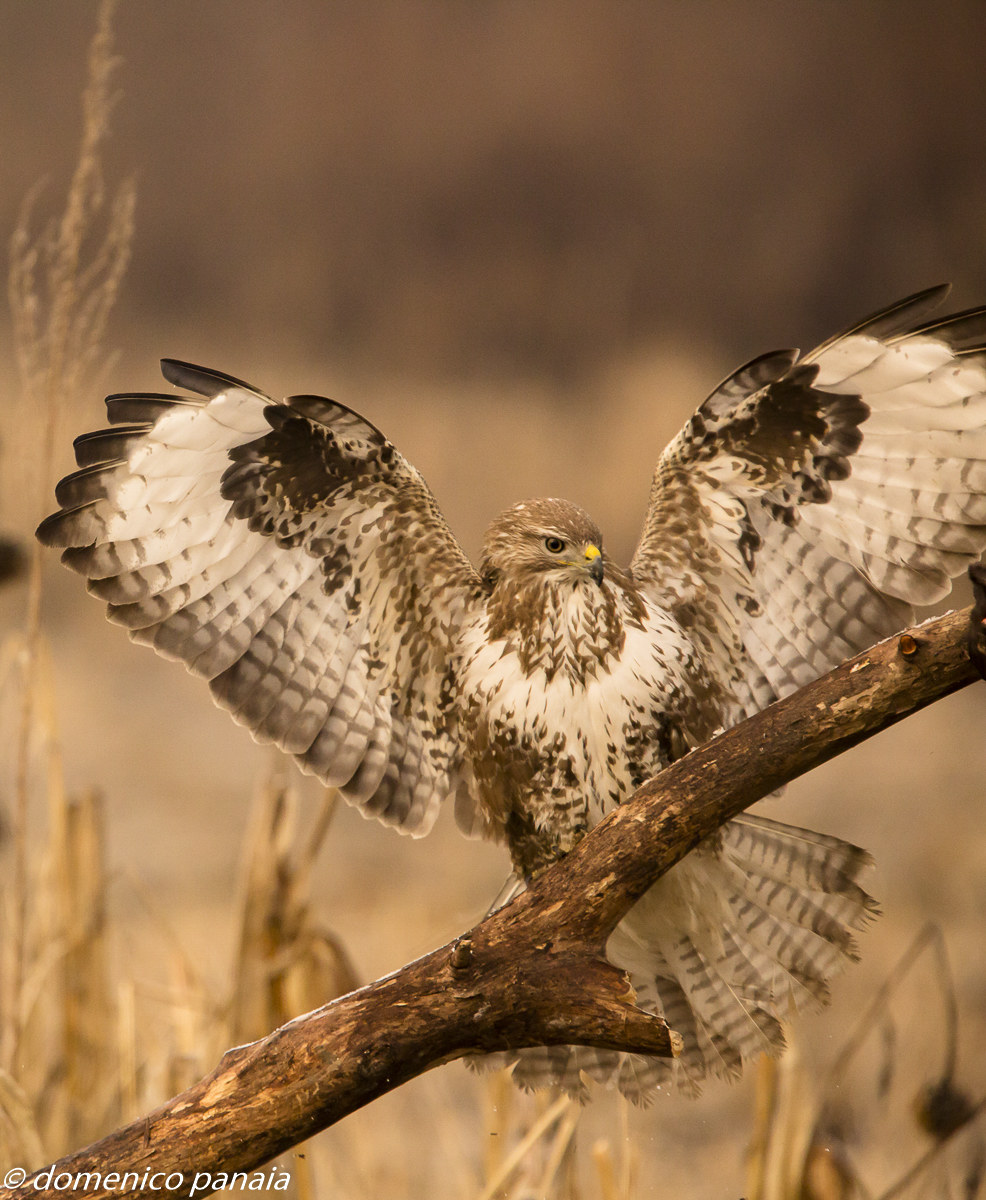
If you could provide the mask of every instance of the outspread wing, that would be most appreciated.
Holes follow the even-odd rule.
[[[88,590],[108,601],[110,619],[129,628],[131,637],[208,679],[214,698],[260,741],[274,742],[368,814],[413,834],[428,832],[442,799],[453,791],[458,759],[450,650],[482,591],[478,576],[452,536],[424,480],[375,427],[343,406],[315,396],[296,396],[278,404],[239,379],[165,359],[165,377],[197,395],[116,395],[106,400],[111,428],[81,437],[75,443],[79,470],[60,482],[55,494],[62,507],[37,530],[43,543],[64,548],[63,562],[88,578]]]
[[[914,295],[825,343],[803,358],[795,350],[763,356],[729,378],[707,399],[662,456],[655,471],[644,532],[632,563],[632,575],[650,596],[672,609],[706,648],[709,664],[734,702],[721,713],[726,720],[765,706],[909,622],[914,605],[934,603],[949,593],[951,579],[982,554],[986,541],[986,311],[978,308],[931,323],[925,318],[949,291],[943,286]]]

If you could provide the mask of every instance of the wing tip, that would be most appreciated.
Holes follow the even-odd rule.
[[[65,549],[72,546],[71,536],[66,527],[66,520],[70,510],[60,509],[58,511],[50,515],[40,522],[35,531],[35,537],[41,545],[51,549]]]
[[[262,395],[255,386],[229,374],[173,358],[162,358],[160,362],[161,371],[167,381],[177,387],[186,388],[198,394],[213,398],[229,388],[240,388],[258,395]]]

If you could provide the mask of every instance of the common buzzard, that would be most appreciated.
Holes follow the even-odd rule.
[[[58,511],[37,530],[132,636],[207,679],[216,700],[261,741],[275,743],[364,813],[414,836],[425,834],[448,799],[463,830],[507,843],[519,882],[558,857],[644,780],[713,735],[908,623],[914,604],[935,603],[986,544],[986,308],[928,322],[947,287],[909,297],[803,356],[790,350],[759,357],[728,378],[705,401],[658,461],[640,542],[628,567],[613,562],[591,517],[566,500],[540,499],[517,504],[492,522],[475,568],[456,542],[423,478],[372,423],[336,402],[306,394],[277,402],[234,377],[171,360],[163,361],[164,377],[190,394],[122,394],[106,400],[111,428],[76,439],[78,470],[57,485]],[[587,1048],[537,1048],[507,1055],[521,1083],[582,1087],[580,1071],[640,1098],[673,1078],[690,1090],[708,1073],[734,1075],[747,1057],[779,1046],[786,999],[821,1000],[873,904],[857,882],[868,856],[836,839],[744,815],[660,879],[612,934],[607,954],[630,974],[640,1003],[665,1014],[686,1045],[677,1064]]]

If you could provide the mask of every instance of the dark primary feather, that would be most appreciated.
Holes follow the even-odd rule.
[[[257,393],[253,386],[231,375],[209,368],[199,366],[176,359],[164,358],[161,362],[161,371],[167,381],[177,387],[184,388],[209,398],[217,396],[228,389]]]
[[[951,284],[940,284],[914,293],[853,323],[824,341],[812,352],[817,357],[838,342],[864,331],[870,336],[888,341],[901,334],[906,334],[919,328],[921,320],[929,313],[940,307],[951,291]]]
[[[184,407],[197,409],[203,407],[206,402],[197,398],[154,393],[124,394],[109,395],[105,400],[108,419],[111,425],[144,423],[152,425],[167,412],[176,407]]]
[[[76,460],[79,466],[83,468],[108,464],[125,459],[130,450],[150,427],[149,423],[122,425],[115,429],[98,431],[77,437],[73,443]]]

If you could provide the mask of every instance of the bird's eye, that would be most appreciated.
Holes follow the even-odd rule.
[[[562,552],[565,548],[565,542],[560,538],[556,536],[550,536],[545,538],[544,544],[548,551],[555,554]]]

